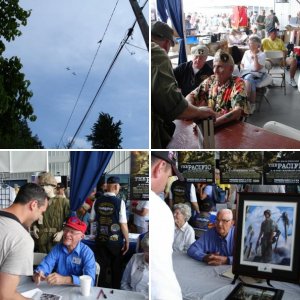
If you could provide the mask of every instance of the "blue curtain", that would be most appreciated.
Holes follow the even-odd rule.
[[[170,16],[171,21],[177,32],[180,38],[179,42],[180,46],[179,50],[179,54],[178,65],[187,61],[187,57],[186,52],[184,38],[183,24],[182,11],[182,4],[181,0],[157,0],[157,6],[159,13],[160,16],[163,22],[167,22],[163,18],[167,15],[163,13],[163,8],[167,11],[169,18]]]
[[[110,160],[113,153],[112,151],[71,151],[71,171],[70,194],[70,204],[71,214],[76,216],[76,211],[84,202],[87,197],[92,191],[96,185]]]
[[[158,0],[157,3],[157,7],[158,13],[162,22],[166,23],[168,18],[168,16],[166,10],[165,1],[163,0],[162,1]]]

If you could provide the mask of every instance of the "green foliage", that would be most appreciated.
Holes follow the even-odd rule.
[[[122,149],[121,144],[122,140],[121,133],[121,127],[122,123],[120,120],[114,124],[113,117],[106,113],[100,112],[97,122],[93,125],[91,134],[86,136],[88,142],[92,142],[92,149]]]
[[[33,113],[33,108],[29,101],[33,94],[29,89],[30,81],[25,79],[25,75],[21,72],[22,66],[19,57],[4,58],[2,55],[5,50],[4,40],[8,42],[12,41],[16,37],[21,35],[19,28],[22,24],[24,27],[27,23],[27,19],[30,15],[32,11],[24,11],[19,5],[19,0],[0,0],[0,88],[0,148],[41,148],[42,144],[36,136],[32,138],[30,129],[28,127],[27,120],[35,121],[36,117]],[[17,137],[21,141],[16,141]]]
[[[21,31],[19,29],[20,25],[27,26],[27,18],[31,15],[31,10],[27,11],[23,10],[19,5],[19,0],[0,0],[0,38],[4,37],[3,38],[8,41],[14,40],[16,37],[21,35]]]

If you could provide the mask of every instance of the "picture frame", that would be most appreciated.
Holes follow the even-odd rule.
[[[243,275],[271,280],[299,283],[300,262],[299,258],[300,242],[299,236],[300,232],[299,220],[300,216],[300,195],[290,194],[250,193],[239,193],[239,197],[237,211],[236,235],[233,262],[233,272],[236,276]]]
[[[227,297],[225,300],[233,300],[250,299],[271,300],[281,300],[284,292],[283,290],[267,287],[261,286],[242,283],[239,283],[234,289]]]

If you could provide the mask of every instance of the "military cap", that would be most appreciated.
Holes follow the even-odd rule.
[[[154,36],[158,36],[156,37],[167,39],[171,41],[173,47],[175,44],[175,43],[173,35],[174,33],[172,28],[168,26],[169,25],[163,22],[157,21],[156,22],[152,22],[151,27],[151,34]]]
[[[47,172],[44,172],[38,176],[38,180],[40,185],[42,186],[49,185],[56,187],[57,186],[57,182],[55,178],[51,173]]]
[[[69,227],[78,231],[80,231],[84,234],[87,228],[87,225],[85,223],[75,216],[73,216],[68,219],[66,224],[64,225],[67,227]]]
[[[209,52],[208,48],[204,45],[198,45],[191,48],[191,54],[195,56],[205,56],[207,57]]]
[[[231,55],[228,53],[220,49],[220,50],[217,51],[214,57],[214,63],[216,62],[220,62],[220,61],[227,64],[234,66],[234,61]]]

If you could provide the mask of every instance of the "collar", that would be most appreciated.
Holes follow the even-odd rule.
[[[176,229],[181,231],[184,232],[186,231],[188,226],[188,222],[185,222],[183,226],[180,228],[179,229],[176,225]]]
[[[79,242],[75,248],[74,248],[72,252],[69,253],[67,248],[63,243],[62,245],[63,251],[67,254],[71,254],[75,253],[79,256],[80,255],[81,247],[81,241],[79,241]]]
[[[105,192],[104,195],[107,196],[116,196],[116,194],[112,192]]]
[[[214,229],[218,237],[222,240],[226,240],[227,243],[229,240],[230,235],[232,230],[233,230],[234,226],[231,226],[231,227],[227,235],[225,236],[227,237],[224,237],[220,236],[216,229],[216,227],[214,227]]]

